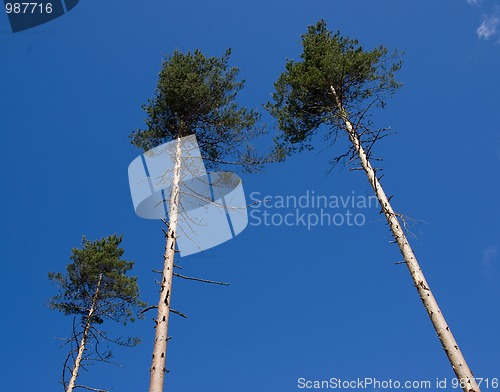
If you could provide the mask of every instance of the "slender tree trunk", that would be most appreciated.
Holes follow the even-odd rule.
[[[460,379],[462,388],[465,392],[479,392],[480,390],[469,367],[466,362],[452,333],[433,295],[407,239],[401,226],[399,220],[390,203],[369,161],[368,157],[361,144],[359,135],[351,123],[338,95],[332,85],[331,90],[334,96],[350,140],[354,146],[359,157],[362,166],[375,193],[392,232],[393,236],[399,247],[420,297],[429,316],[443,348],[446,353],[454,371],[458,379]]]
[[[172,186],[170,197],[169,220],[164,258],[164,263],[158,307],[158,314],[156,322],[156,333],[154,343],[154,347],[150,372],[150,385],[149,392],[162,392],[164,385],[164,377],[166,370],[166,354],[168,335],[168,326],[172,288],[177,224],[178,222],[178,211],[180,195],[181,147],[181,137],[177,138],[176,153]]]
[[[102,279],[102,274],[99,274],[99,276],[95,292],[92,299],[91,307],[88,314],[86,323],[84,329],[82,338],[80,342],[77,356],[75,361],[70,380],[68,385],[67,392],[71,392],[74,390],[76,381],[78,374],[80,365],[83,358],[84,351],[88,336],[92,323],[92,317],[95,311],[95,307],[96,305]]]

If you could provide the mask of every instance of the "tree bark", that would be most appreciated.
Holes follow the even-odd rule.
[[[99,276],[95,292],[92,299],[91,307],[89,311],[84,329],[82,338],[80,342],[77,356],[72,370],[72,374],[69,382],[68,387],[66,392],[71,392],[74,390],[76,381],[78,374],[80,365],[83,358],[84,351],[88,336],[92,323],[92,317],[95,311],[95,307],[96,305],[102,279],[102,272]]]
[[[452,333],[433,295],[401,226],[400,222],[389,201],[370,163],[367,155],[361,144],[360,137],[350,121],[335,88],[331,85],[331,91],[334,97],[350,140],[354,146],[363,168],[381,206],[393,235],[411,275],[415,286],[446,354],[457,377],[460,381],[464,392],[481,392],[469,367],[466,362]]]
[[[168,327],[171,299],[176,237],[176,233],[178,220],[178,212],[180,197],[180,177],[182,152],[181,147],[181,137],[177,138],[174,172],[169,204],[169,220],[164,257],[164,263],[158,307],[158,313],[155,326],[156,330],[152,360],[152,365],[150,371],[150,385],[149,392],[162,392],[164,387],[164,378],[166,370],[166,354],[168,335]]]

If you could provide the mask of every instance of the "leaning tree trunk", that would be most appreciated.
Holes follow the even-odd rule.
[[[168,326],[170,309],[174,263],[176,236],[180,196],[181,152],[181,139],[180,136],[177,140],[174,170],[169,205],[169,220],[164,257],[164,263],[158,307],[158,313],[155,327],[156,331],[152,361],[152,365],[150,371],[150,385],[149,392],[162,392],[164,384],[164,377],[166,370],[166,354],[168,335]]]
[[[95,309],[102,279],[102,274],[99,274],[99,276],[95,292],[92,299],[91,307],[89,311],[84,329],[82,338],[80,342],[77,356],[75,360],[74,366],[72,370],[72,374],[69,382],[68,387],[66,392],[72,392],[74,389],[80,366],[83,356],[88,337],[89,332],[92,324],[92,317],[95,311]]]
[[[362,166],[381,206],[395,240],[402,254],[421,299],[434,327],[439,339],[457,377],[460,381],[464,392],[479,392],[480,390],[469,367],[466,362],[452,333],[443,316],[406,237],[399,221],[398,217],[392,208],[390,203],[370,163],[367,155],[361,144],[360,137],[350,121],[339,97],[336,92],[335,88],[331,85],[331,89],[350,140],[354,147],[360,160]]]

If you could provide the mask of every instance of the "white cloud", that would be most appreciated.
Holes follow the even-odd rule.
[[[478,38],[488,40],[489,38],[498,34],[498,28],[500,24],[500,19],[495,15],[491,15],[485,17],[482,23],[476,31]]]
[[[467,0],[467,3],[471,5],[478,5],[480,0]]]

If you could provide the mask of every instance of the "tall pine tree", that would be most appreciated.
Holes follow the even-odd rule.
[[[372,147],[383,135],[382,131],[373,129],[369,117],[370,109],[377,106],[384,107],[385,101],[400,85],[395,79],[395,74],[401,66],[398,53],[389,54],[387,49],[381,46],[371,51],[363,50],[358,41],[327,30],[326,22],[322,20],[310,27],[302,37],[303,50],[300,61],[287,61],[285,70],[275,84],[274,101],[265,106],[277,120],[281,132],[278,148],[283,158],[295,151],[312,147],[311,138],[324,130],[327,137],[335,139],[346,134],[350,143],[349,150],[332,161],[336,162],[343,157],[359,163],[376,195],[396,243],[400,250],[420,297],[455,373],[460,380],[465,392],[478,392],[479,388],[437,303],[419,265],[405,234],[401,215],[394,211],[377,175],[376,171],[370,162]]]
[[[221,57],[206,57],[199,49],[185,54],[177,51],[163,61],[154,97],[143,107],[147,115],[145,129],[135,131],[131,135],[132,144],[146,151],[167,142],[175,141],[174,165],[170,195],[166,194],[169,216],[159,301],[152,363],[150,370],[150,392],[163,392],[169,319],[171,311],[172,285],[176,240],[178,233],[178,226],[182,179],[181,173],[184,169],[182,156],[182,138],[195,134],[206,168],[215,169],[225,165],[237,165],[248,171],[258,170],[265,161],[252,146],[251,141],[265,131],[258,124],[260,115],[254,110],[249,110],[238,105],[236,101],[237,94],[244,87],[244,82],[237,79],[239,69],[229,66],[230,49]]]
[[[74,248],[70,257],[72,262],[66,266],[66,273],[56,272],[49,273],[49,279],[59,288],[59,293],[50,299],[50,307],[67,315],[75,315],[72,337],[66,341],[72,347],[64,363],[62,381],[66,392],[70,392],[79,387],[89,389],[89,387],[75,384],[82,365],[98,361],[108,362],[111,358],[111,351],[101,352],[100,347],[101,343],[108,342],[126,346],[133,346],[139,343],[138,338],[114,339],[105,331],[101,329],[101,325],[107,320],[125,324],[134,321],[146,304],[140,300],[136,277],[126,275],[132,268],[134,263],[121,258],[124,252],[119,246],[122,240],[121,236],[112,235],[100,240],[90,241],[83,237],[82,248]],[[67,369],[71,374],[68,381],[66,379]]]

